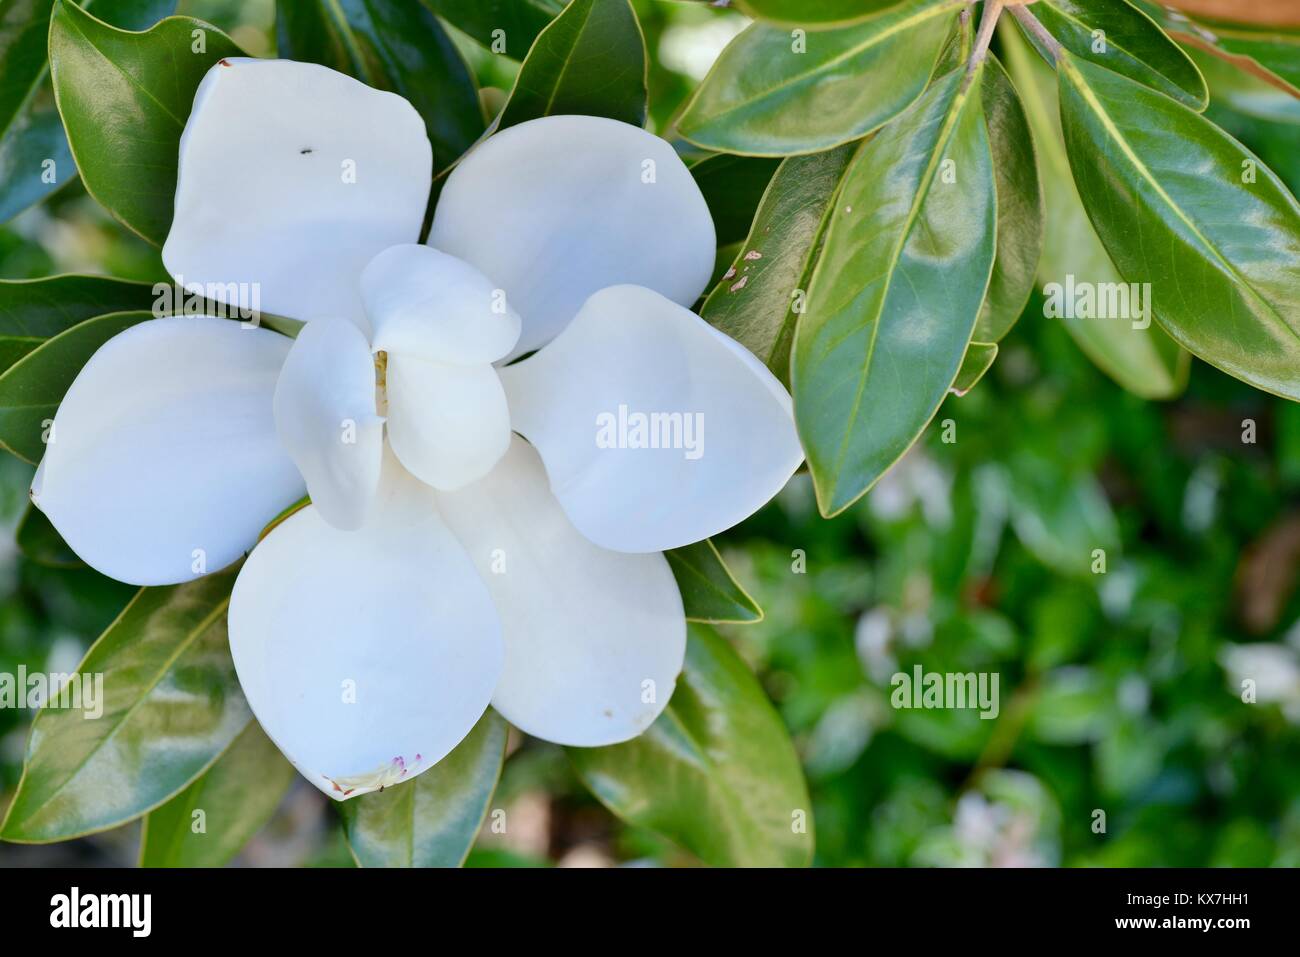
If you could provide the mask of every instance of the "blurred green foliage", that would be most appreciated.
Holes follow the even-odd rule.
[[[763,623],[720,628],[752,665],[794,737],[813,795],[818,865],[1299,865],[1300,850],[1300,409],[1194,362],[1187,394],[1170,403],[1149,403],[1125,393],[1090,364],[1035,294],[987,377],[967,396],[949,396],[923,441],[858,504],[832,521],[819,518],[806,474],[761,514],[715,541],[767,615]],[[493,805],[510,809],[511,838],[485,833],[469,864],[522,866],[629,861],[692,863],[688,855],[649,832],[623,826],[586,794],[561,748],[516,741]],[[0,467],[0,670],[68,671],[134,591],[83,568],[49,568],[23,558],[12,544],[32,469],[6,456]],[[164,278],[157,252],[110,220],[75,182],[0,230],[0,278],[22,278],[83,269],[142,279]],[[651,126],[662,133],[708,62],[744,20],[702,5],[636,0],[651,52]],[[1300,191],[1300,109],[1209,69],[1212,115]],[[244,854],[244,863],[350,864],[337,817],[320,795],[300,781],[275,819]],[[1000,677],[1000,714],[982,721],[973,710],[897,710],[890,705],[891,677],[916,665],[939,672],[994,672]],[[179,11],[215,22],[253,55],[273,53],[270,0],[182,0]],[[112,833],[50,848],[0,845],[0,864],[134,860],[135,836]],[[0,808],[17,784],[30,714],[0,709]],[[506,87],[517,67],[460,38],[484,86]],[[1255,681],[1257,702],[1242,702],[1242,678]],[[1105,572],[1097,574],[1095,549],[1104,549]]]

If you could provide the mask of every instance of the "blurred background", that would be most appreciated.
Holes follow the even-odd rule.
[[[1090,364],[1036,294],[987,377],[966,397],[949,397],[927,436],[864,500],[834,520],[821,520],[803,474],[764,512],[717,540],[733,570],[767,612],[762,624],[721,629],[752,665],[794,737],[813,795],[818,865],[1300,866],[1300,410],[1193,361],[1188,391],[1176,401],[1151,404],[1127,394]],[[13,547],[13,533],[26,507],[31,468],[6,455],[0,462],[0,671],[69,671],[135,591],[73,564],[53,546],[35,562]],[[622,825],[584,792],[561,748],[515,739],[493,806],[508,809],[510,834],[482,836],[469,865],[693,864],[691,857],[650,833]],[[0,278],[26,278],[75,271],[164,280],[158,252],[115,223],[75,182],[0,229]],[[652,122],[660,130],[745,18],[697,4],[636,0],[650,49]],[[1215,91],[1211,117],[1246,143],[1300,192],[1300,105],[1200,60]],[[298,781],[269,825],[246,847],[237,865],[352,866],[333,807],[305,781]],[[900,711],[890,707],[890,676],[918,664],[928,671],[1000,673],[1001,709],[996,721],[979,720],[974,711]],[[138,824],[50,847],[0,844],[0,866],[132,864],[138,852]],[[274,55],[272,0],[181,0],[178,11],[216,23],[252,55]],[[0,709],[0,809],[6,805],[19,779],[31,714]],[[516,65],[460,38],[483,86],[508,88]],[[1106,573],[1092,572],[1094,548],[1106,549]],[[1242,701],[1242,679],[1254,681],[1255,702]]]

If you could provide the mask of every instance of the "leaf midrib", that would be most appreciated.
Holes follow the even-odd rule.
[[[812,77],[866,52],[897,34],[937,16],[949,13],[961,4],[964,0],[949,0],[949,2],[923,7],[914,15],[904,18],[830,59],[810,67],[807,71],[767,88],[744,100],[725,109],[709,114],[708,122],[713,123],[770,96],[783,88],[805,82]],[[771,29],[761,24],[755,24],[747,29]],[[683,115],[684,120],[695,104],[694,99]]]
[[[595,9],[595,2],[592,0],[588,5],[582,20],[578,25],[563,61],[561,68],[554,81],[544,109],[544,115],[549,116],[573,61],[573,54],[580,44]]]
[[[663,712],[679,730],[682,735],[691,745],[698,756],[695,766],[705,777],[706,787],[716,788],[722,795],[735,817],[747,822],[751,831],[760,835],[765,832],[761,822],[748,813],[748,803],[729,785],[724,776],[717,773],[719,766],[710,756],[708,748],[695,735],[690,728],[670,704]]]
[[[1084,101],[1133,167],[1168,207],[1243,291],[1246,297],[1256,302],[1296,339],[1300,342],[1300,332],[1292,327],[1271,304],[1260,295],[1249,281],[1221,252],[1173,199],[1133,149],[1092,90],[1086,79],[1073,63],[1063,57],[1061,61],[1062,73],[1071,77],[1074,86]]]
[[[834,483],[831,490],[833,496],[840,484],[839,478],[855,429],[872,364],[885,309],[902,254],[911,236],[933,183],[936,170],[973,87],[973,82],[958,90],[950,105],[941,130],[922,176],[922,183],[908,212],[903,229],[887,264],[883,286],[874,315],[866,355],[833,465]]]
[[[78,763],[56,788],[48,794],[37,808],[37,812],[49,806],[80,773],[91,759],[99,753],[151,694],[177,661],[194,643],[226,610],[231,600],[228,595],[186,635],[169,656],[144,690],[112,725],[99,741]],[[121,621],[143,594],[143,588],[114,625]],[[77,670],[80,671],[89,659],[92,648]],[[28,822],[37,817],[35,813],[27,817]]]
[[[674,554],[672,558],[696,579],[704,584],[705,590],[720,598],[732,608],[753,616],[754,609],[738,601],[715,583],[705,572],[683,554]],[[720,553],[710,540],[704,542],[711,550],[726,575],[735,583],[734,579],[723,562]]]
[[[69,15],[65,12],[62,19],[78,33],[86,43],[93,50],[134,88],[141,94],[152,102],[170,119],[181,129],[184,130],[185,122],[178,117],[151,92],[129,73],[121,67],[96,45],[94,41],[88,36],[74,17]]]
[[[1124,45],[1111,39],[1111,35],[1107,33],[1105,37],[1107,44],[1126,56],[1137,65],[1148,69],[1167,80],[1180,90],[1192,97],[1199,103],[1205,101],[1205,95],[1193,93],[1167,73],[1151,64]],[[1048,7],[1064,19],[1090,34],[1094,28],[1054,3],[1048,3]],[[1184,61],[1195,69],[1194,65],[1172,41],[1168,41],[1176,56],[1182,56]],[[1134,12],[1144,16],[1138,8],[1132,8]],[[1160,36],[1165,36],[1161,30]],[[1156,25],[1158,31],[1161,29]]]

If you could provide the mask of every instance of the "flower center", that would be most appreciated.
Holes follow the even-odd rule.
[[[381,350],[374,353],[375,381],[375,395],[376,413],[382,417],[388,416],[388,400],[386,388],[387,384],[387,368],[388,356],[386,351]]]

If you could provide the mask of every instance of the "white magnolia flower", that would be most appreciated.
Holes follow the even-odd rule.
[[[524,123],[483,140],[445,181],[427,246],[417,246],[431,178],[431,151],[422,120],[405,100],[314,64],[239,59],[221,62],[202,82],[182,139],[174,224],[162,254],[169,271],[189,284],[259,283],[262,309],[308,322],[296,340],[223,318],[185,317],[148,320],[109,340],[81,371],[56,414],[56,432],[34,480],[33,499],[81,557],[109,577],[144,585],[179,583],[247,557],[228,609],[231,648],[244,693],[267,734],[310,780],[337,799],[375,789],[425,770],[456,746],[491,704],[522,731],[562,744],[598,747],[640,734],[666,706],[684,659],[684,606],[663,551],[701,540],[746,518],[782,487],[802,459],[786,390],[752,354],[687,310],[709,281],[716,236],[702,195],[669,144],[635,127],[605,119],[566,115]],[[696,428],[688,449],[637,431],[652,412],[660,429]],[[257,541],[262,528],[307,491],[313,500]]]

